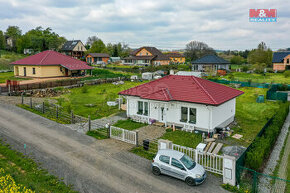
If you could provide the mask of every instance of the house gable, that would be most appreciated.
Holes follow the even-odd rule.
[[[286,56],[285,56],[283,61],[285,65],[290,65],[290,54]]]
[[[83,52],[87,51],[87,50],[84,45],[80,40],[75,46],[73,49],[73,51],[83,51]]]
[[[153,54],[146,49],[147,48],[143,48],[134,55],[136,56],[152,56]]]

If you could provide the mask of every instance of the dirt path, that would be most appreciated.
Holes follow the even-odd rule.
[[[65,183],[74,185],[74,189],[84,193],[97,192],[120,192],[133,193],[150,192],[154,193],[183,192],[226,192],[220,187],[221,179],[211,174],[202,186],[192,187],[187,186],[184,182],[165,176],[154,176],[151,172],[150,166],[151,162],[127,151],[132,146],[128,144],[117,141],[111,139],[107,140],[98,141],[91,137],[72,131],[71,129],[19,108],[11,105],[4,104],[0,102],[0,138],[10,144],[13,148],[23,152],[23,144],[27,144],[27,153],[37,161],[52,174],[64,179]]]
[[[287,179],[287,172],[288,160],[290,152],[290,134],[288,131],[288,137],[285,146],[284,151],[278,172],[278,177],[283,179]],[[272,189],[272,191],[273,193],[284,192],[284,191],[286,187],[286,182],[282,180],[276,180],[276,181]],[[288,126],[289,128],[289,125]]]

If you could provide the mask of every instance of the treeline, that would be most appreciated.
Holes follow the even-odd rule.
[[[23,53],[24,48],[25,49],[33,49],[34,52],[48,50],[48,49],[55,50],[60,50],[63,43],[67,41],[66,38],[59,36],[57,33],[53,32],[51,28],[48,28],[44,29],[40,26],[27,32],[23,34],[22,35],[22,30],[17,26],[9,26],[5,32],[1,31],[0,32],[0,49],[4,50],[5,49],[9,51],[15,51],[13,52]]]

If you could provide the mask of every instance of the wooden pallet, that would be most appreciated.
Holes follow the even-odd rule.
[[[213,151],[212,153],[214,154],[218,154],[218,153],[221,149],[223,145],[222,143],[218,143],[216,147]]]
[[[208,151],[210,153],[212,153],[213,150],[216,144],[217,143],[213,142],[210,147]]]
[[[153,125],[160,126],[161,127],[165,126],[165,123],[160,122],[157,122],[153,123]]]
[[[213,142],[209,142],[206,147],[204,151],[205,152],[207,152],[210,147],[212,143]]]

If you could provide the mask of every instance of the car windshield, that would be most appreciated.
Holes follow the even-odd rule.
[[[191,158],[186,155],[184,155],[180,160],[184,165],[187,169],[191,170],[192,169],[196,166],[196,164]]]

